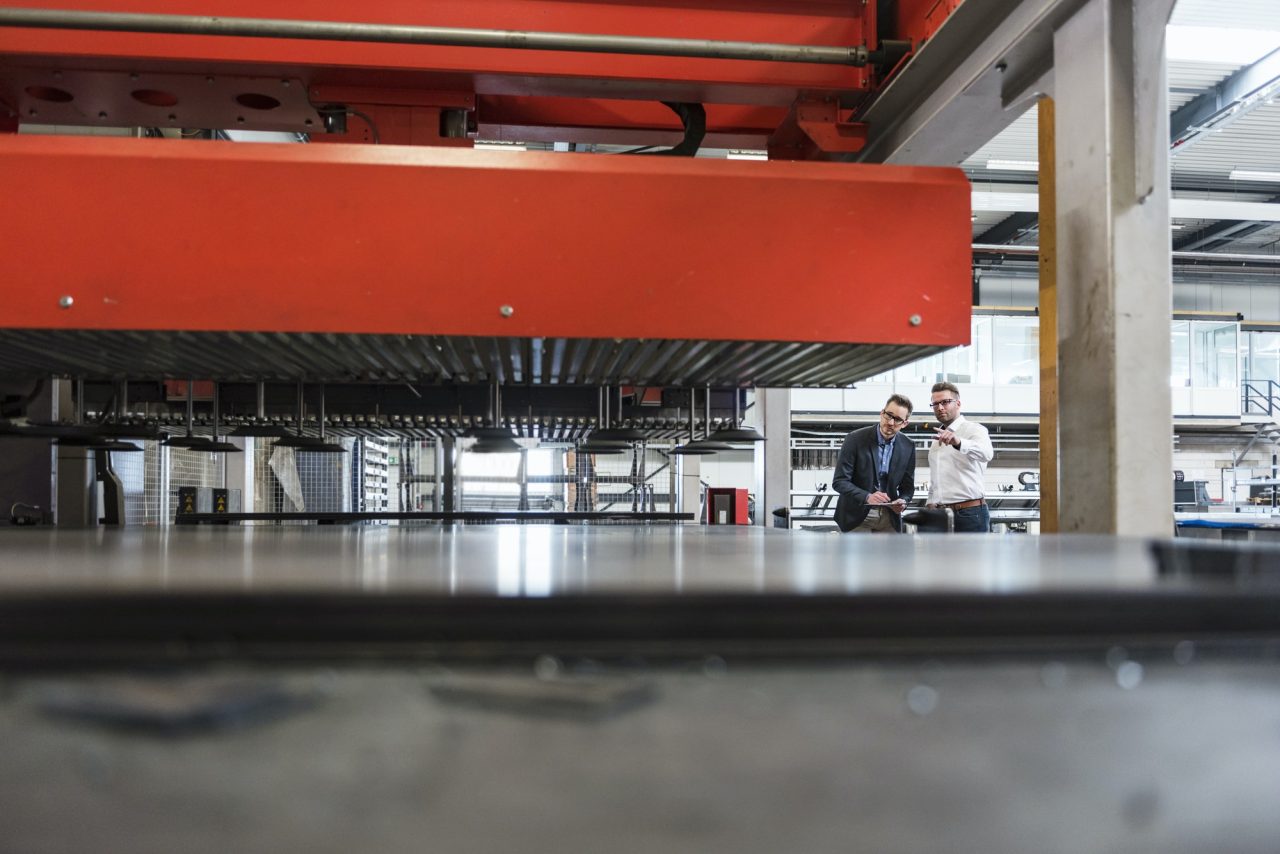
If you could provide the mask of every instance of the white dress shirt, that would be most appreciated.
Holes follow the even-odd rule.
[[[983,476],[987,464],[995,455],[987,428],[975,422],[970,422],[958,413],[955,419],[948,427],[960,441],[960,449],[933,440],[928,453],[930,489],[928,503],[951,504],[985,497],[985,490]]]

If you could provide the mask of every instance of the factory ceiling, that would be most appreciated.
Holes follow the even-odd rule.
[[[1168,32],[1168,73],[1171,138],[1171,172],[1173,199],[1267,203],[1280,213],[1280,23],[1274,0],[1243,0],[1227,4],[1210,0],[1178,0]],[[1037,112],[1032,108],[961,164],[979,193],[1033,192],[1036,186],[1037,150]],[[1280,254],[1280,217],[1249,219],[1178,216],[1176,203],[1170,231],[1173,250],[1255,254]],[[974,243],[1034,245],[1038,242],[1038,216],[1011,203],[1005,211],[996,203],[974,211],[973,228]]]

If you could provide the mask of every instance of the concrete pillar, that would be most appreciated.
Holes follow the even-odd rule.
[[[1169,385],[1171,288],[1167,95],[1164,70],[1164,32],[1174,0],[1088,0],[1055,34],[1055,96],[1060,387],[1060,531],[1165,536],[1172,535],[1172,411]]]
[[[253,512],[254,504],[254,439],[250,437],[223,437],[223,440],[242,448],[242,453],[225,454],[225,487],[229,490],[238,490],[240,495],[239,507],[233,502],[230,506],[230,512]]]
[[[790,507],[791,471],[790,437],[791,423],[790,390],[785,388],[770,388],[756,390],[752,425],[766,436],[766,441],[757,446],[755,457],[757,508],[756,524],[770,526],[774,524],[773,510]]]
[[[675,455],[677,475],[677,512],[695,514],[694,523],[701,523],[702,519],[699,515],[701,499],[701,457],[697,455]]]

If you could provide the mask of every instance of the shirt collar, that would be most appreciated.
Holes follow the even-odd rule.
[[[878,447],[882,448],[888,445],[892,445],[896,439],[897,435],[896,433],[892,439],[885,439],[883,435],[877,427],[876,432]]]

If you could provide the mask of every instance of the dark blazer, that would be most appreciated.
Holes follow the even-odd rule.
[[[833,475],[832,487],[839,495],[835,518],[841,532],[850,531],[864,521],[871,506],[866,503],[867,497],[876,490],[878,447],[877,436],[879,425],[871,425],[849,433],[842,446]],[[886,493],[891,500],[901,498],[909,502],[913,498],[915,487],[916,450],[913,442],[900,432],[895,441],[888,472]],[[896,528],[901,529],[901,520],[897,513],[892,518]]]

